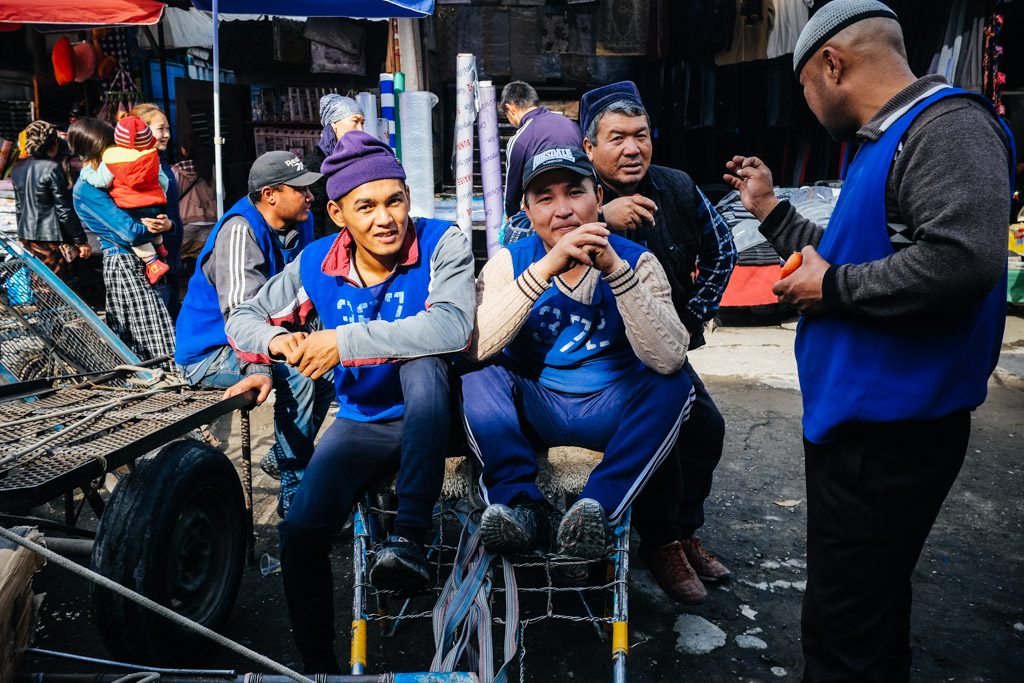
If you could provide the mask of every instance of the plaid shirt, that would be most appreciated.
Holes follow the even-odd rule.
[[[715,317],[722,297],[738,258],[731,231],[726,223],[699,189],[695,188],[698,200],[694,222],[699,231],[697,263],[698,269],[693,293],[682,316],[684,324],[691,333],[702,328],[704,323]],[[681,212],[686,209],[677,199],[684,194],[680,190],[684,175],[672,169],[651,165],[637,192],[653,200],[658,208],[655,217],[656,223],[663,224],[674,221],[685,223]],[[506,220],[500,237],[503,245],[510,244],[535,232],[524,210]],[[605,204],[619,196],[603,184]],[[637,240],[632,233],[623,234],[647,247],[642,239]]]

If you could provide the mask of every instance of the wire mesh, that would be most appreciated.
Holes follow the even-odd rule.
[[[0,376],[9,382],[111,370],[120,364],[139,362],[125,350],[118,350],[119,340],[65,287],[33,256],[5,236],[0,235]]]

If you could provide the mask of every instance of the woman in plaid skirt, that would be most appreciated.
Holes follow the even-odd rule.
[[[106,323],[141,360],[162,356],[173,356],[175,347],[174,326],[166,307],[146,277],[143,264],[131,251],[132,246],[152,240],[152,234],[168,232],[174,226],[166,215],[137,222],[117,206],[107,193],[79,180],[73,188],[73,204],[81,222],[97,235],[103,248],[103,276],[106,289]],[[69,144],[84,165],[98,166],[104,149],[114,145],[114,128],[100,119],[83,118],[74,122],[68,130]],[[167,362],[160,366],[173,371],[173,364]]]

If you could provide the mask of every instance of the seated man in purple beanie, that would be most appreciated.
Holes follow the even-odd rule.
[[[450,431],[449,356],[467,348],[473,326],[475,303],[473,255],[468,241],[459,229],[444,221],[410,217],[405,173],[388,146],[360,130],[347,133],[320,169],[327,178],[328,215],[341,231],[313,242],[250,300],[238,306],[226,324],[231,342],[248,362],[287,363],[313,379],[333,370],[339,409],[334,423],[324,432],[280,529],[282,580],[296,639],[307,673],[342,673],[335,656],[330,536],[340,529],[359,496],[373,479],[397,470],[398,511],[393,533],[376,555],[369,579],[378,589],[419,590],[431,580],[423,546],[432,524],[432,510],[440,492]],[[319,329],[309,334],[289,330],[309,322]]]

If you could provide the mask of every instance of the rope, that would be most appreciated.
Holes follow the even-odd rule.
[[[170,620],[177,625],[209,638],[216,643],[265,667],[276,673],[287,676],[298,683],[314,683],[312,680],[220,634],[173,611],[168,608],[113,581],[89,569],[83,567],[51,551],[39,544],[24,538],[1,526],[0,536],[40,555],[47,560],[118,594]],[[148,677],[134,683],[151,683],[154,679]],[[152,674],[158,678],[159,674]]]

